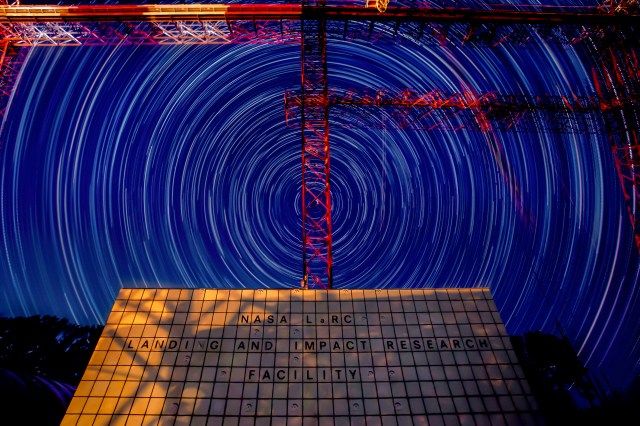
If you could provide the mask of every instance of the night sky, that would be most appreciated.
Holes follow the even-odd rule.
[[[0,134],[0,316],[51,314],[82,324],[103,324],[120,287],[295,288],[301,280],[301,131],[285,126],[283,95],[286,89],[300,89],[300,45],[243,45],[156,47],[43,47],[32,49],[24,66]],[[565,333],[591,371],[621,389],[640,371],[640,262],[606,134],[554,134],[547,132],[497,132],[488,136],[472,129],[420,131],[377,126],[350,126],[354,118],[343,111],[331,115],[331,174],[334,234],[334,284],[336,288],[490,287],[511,335],[539,329],[549,333]],[[433,90],[566,95],[594,94],[590,60],[572,48],[541,43],[493,48],[415,43],[376,43],[329,40],[329,87],[337,89]],[[383,113],[372,108],[370,120],[384,122]]]

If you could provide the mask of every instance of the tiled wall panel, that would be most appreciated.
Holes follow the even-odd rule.
[[[328,424],[395,425],[527,425],[540,423],[535,403],[488,289],[362,290],[227,290],[205,289],[121,289],[92,358],[64,418],[63,425],[158,425],[323,425]]]

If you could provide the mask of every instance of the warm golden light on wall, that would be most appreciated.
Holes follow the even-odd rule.
[[[535,424],[537,410],[488,289],[408,290],[339,290],[319,291],[287,290],[123,289],[119,294],[88,367],[64,419],[62,425],[91,424],[251,424],[384,424],[392,419],[409,424],[423,424],[473,421],[477,424]]]

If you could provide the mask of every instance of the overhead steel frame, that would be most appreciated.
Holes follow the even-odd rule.
[[[639,41],[640,16],[636,2],[609,0],[604,7],[571,8],[532,6],[506,7],[494,10],[387,8],[384,14],[372,7],[373,1],[367,1],[368,8],[351,6],[325,7],[324,0],[306,0],[306,5],[215,5],[71,6],[1,6],[7,0],[0,0],[0,48],[2,52],[0,68],[0,112],[4,113],[27,47],[32,46],[259,43],[302,43],[302,62],[303,170],[303,287],[328,288],[332,287],[331,218],[328,111],[330,100],[327,88],[326,37],[347,39],[398,40],[398,35],[422,42],[500,44],[505,42],[520,44],[536,39],[572,44],[583,42],[591,43],[596,53],[609,52],[612,59],[604,58],[594,72],[595,80],[603,83],[598,95],[602,105],[628,105],[629,100],[636,99],[640,70],[635,49]],[[637,109],[603,108],[616,125],[609,129],[612,149],[637,243],[640,250],[640,159],[637,132],[640,127]],[[481,113],[483,122],[487,117],[473,100],[469,105],[471,111]],[[384,1],[376,1],[376,6],[386,6]]]

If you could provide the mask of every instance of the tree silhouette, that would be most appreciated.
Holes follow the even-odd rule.
[[[0,318],[0,408],[5,413],[17,413],[20,417],[20,424],[45,426],[59,424],[88,363],[103,327],[73,325],[66,320],[51,316],[31,316],[33,317]]]
[[[82,326],[71,324],[66,320],[51,316],[31,316],[33,317],[0,318],[0,367],[19,373],[30,374],[70,384],[76,386],[80,380],[103,328],[96,326]]]
[[[511,338],[515,351],[543,414],[549,424],[567,424],[573,421],[586,410],[600,408],[602,400],[597,389],[589,377],[587,368],[583,366],[568,339],[536,331],[527,333],[523,336],[515,336]]]

